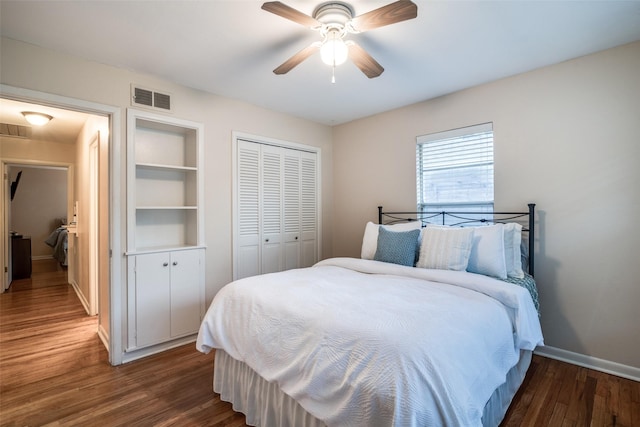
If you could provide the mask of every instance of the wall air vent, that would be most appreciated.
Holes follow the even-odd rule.
[[[154,107],[169,110],[171,109],[170,99],[169,95],[156,92],[154,92]]]
[[[31,128],[23,125],[19,125],[3,123],[0,123],[0,136],[6,137],[21,138],[26,139],[30,138],[31,134]]]
[[[168,94],[161,93],[148,89],[137,86],[132,84],[131,89],[131,95],[132,97],[131,102],[133,106],[141,106],[167,111],[171,111],[171,96]]]

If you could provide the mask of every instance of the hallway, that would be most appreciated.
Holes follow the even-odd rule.
[[[107,351],[97,335],[97,317],[88,317],[72,287],[66,283],[66,272],[52,261],[34,261],[32,278],[14,281],[9,290],[0,296],[0,426],[39,426],[51,423],[58,425],[150,426],[163,425],[191,425],[196,426],[215,425],[244,426],[244,416],[233,412],[230,404],[219,400],[212,390],[213,354],[204,355],[196,351],[193,343],[117,367],[109,366]]]

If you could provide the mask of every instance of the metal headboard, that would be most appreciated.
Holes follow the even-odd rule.
[[[535,212],[535,203],[528,203],[528,212],[484,212],[442,211],[438,212],[432,211],[410,212],[384,212],[382,206],[378,206],[378,224],[391,224],[412,221],[421,221],[424,228],[427,224],[437,224],[442,225],[447,224],[453,226],[473,226],[483,224],[490,224],[514,222],[525,223],[523,226],[523,232],[528,232],[528,273],[534,277]],[[488,220],[486,217],[492,217]]]

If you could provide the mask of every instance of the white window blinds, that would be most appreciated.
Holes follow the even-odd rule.
[[[417,167],[417,194],[418,210],[427,211],[460,211],[489,212],[493,210],[494,189],[493,150],[493,137],[492,122],[417,137],[416,163]]]

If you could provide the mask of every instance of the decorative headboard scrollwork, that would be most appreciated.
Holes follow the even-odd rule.
[[[429,224],[456,226],[476,226],[481,225],[514,222],[520,223],[523,227],[522,231],[527,234],[528,244],[528,272],[532,277],[534,273],[535,220],[535,203],[528,203],[528,211],[524,212],[480,212],[458,211],[448,211],[384,212],[382,206],[378,206],[378,224],[392,224],[411,221],[421,221],[423,228]]]

